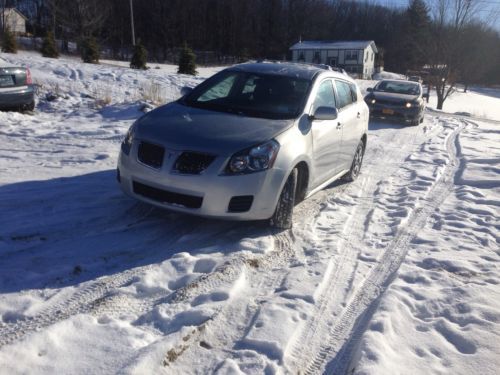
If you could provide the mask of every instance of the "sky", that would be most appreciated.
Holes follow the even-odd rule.
[[[491,26],[500,31],[500,0],[471,0],[479,3],[479,15],[481,19],[489,23]],[[368,0],[368,2],[383,5],[389,7],[400,7],[404,8],[408,6],[410,0]],[[437,0],[425,0],[431,9],[436,2],[437,4]],[[366,0],[357,0],[363,2]]]

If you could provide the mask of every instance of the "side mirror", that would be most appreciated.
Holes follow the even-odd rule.
[[[366,91],[369,92],[373,92],[373,88],[369,87],[369,89],[368,87]]]
[[[338,115],[338,111],[336,108],[332,107],[320,106],[320,108],[319,106],[311,117],[312,120],[333,120],[337,119]]]
[[[183,97],[189,94],[193,91],[193,88],[186,86],[185,86],[181,88],[180,92]]]

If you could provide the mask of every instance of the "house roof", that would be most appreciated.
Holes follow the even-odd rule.
[[[8,14],[12,12],[16,12],[19,15],[25,20],[27,21],[29,19],[21,13],[17,8],[5,8],[4,10],[5,14]]]
[[[379,53],[373,40],[368,40],[366,41],[301,41],[297,43],[290,47],[290,51],[291,50],[309,49],[307,50],[315,49],[364,49],[371,45],[375,53]]]

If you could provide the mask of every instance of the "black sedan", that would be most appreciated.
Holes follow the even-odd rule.
[[[423,90],[421,84],[417,82],[398,80],[382,80],[373,88],[369,88],[365,100],[370,110],[370,117],[375,117],[401,120],[408,122],[412,125],[417,125],[423,121],[425,107],[425,103],[424,99],[428,94],[423,94]]]
[[[0,59],[0,109],[30,111],[34,110],[35,104],[35,98],[31,75],[28,68],[15,66]]]

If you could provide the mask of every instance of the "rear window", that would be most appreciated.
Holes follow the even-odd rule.
[[[15,85],[14,78],[12,75],[0,75],[0,87],[10,87]]]

